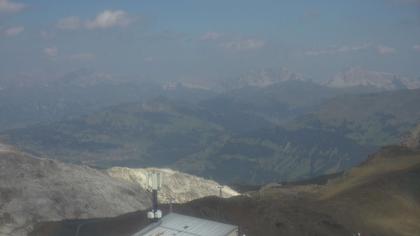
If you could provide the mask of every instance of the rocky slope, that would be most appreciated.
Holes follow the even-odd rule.
[[[135,184],[115,179],[102,172],[88,167],[66,164],[51,160],[38,158],[9,149],[2,148],[0,155],[0,235],[25,235],[33,226],[36,222],[48,220],[58,220],[75,218],[110,217],[137,210],[145,209],[151,205],[149,194],[139,186]]]
[[[415,89],[420,88],[420,80],[411,79],[390,73],[371,71],[365,70],[361,68],[352,68],[344,72],[338,74],[332,79],[326,83],[327,86],[332,87],[338,88],[353,87],[370,87],[381,90],[411,89]]]
[[[175,203],[183,203],[208,196],[219,196],[219,184],[214,181],[187,174],[169,169],[145,168],[147,169],[133,169],[127,168],[115,167],[107,170],[107,173],[111,176],[115,178],[124,180],[139,184],[144,188],[147,189],[147,177],[148,173],[160,173],[163,178],[161,191],[159,193],[159,200],[164,203],[174,202]],[[223,186],[222,191],[222,197],[231,197],[239,194],[228,186]]]

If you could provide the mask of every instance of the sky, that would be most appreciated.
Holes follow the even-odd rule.
[[[30,76],[35,78],[41,76],[54,78],[83,68],[109,75],[128,76],[158,80],[201,79],[206,80],[235,77],[253,70],[268,68],[274,69],[285,68],[315,80],[328,79],[337,73],[352,67],[360,67],[370,70],[387,72],[415,78],[420,77],[420,0],[260,0],[73,0],[69,1],[47,0],[0,0],[0,78],[13,78],[17,80],[21,77]]]

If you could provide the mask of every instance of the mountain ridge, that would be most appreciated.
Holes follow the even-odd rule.
[[[290,130],[276,126],[261,128],[254,124],[255,131],[241,130],[240,127],[245,127],[253,121],[259,121],[254,116],[235,112],[230,116],[229,111],[205,109],[194,105],[173,103],[162,98],[148,103],[131,103],[113,107],[81,118],[65,121],[3,132],[2,136],[11,143],[24,150],[74,163],[80,163],[103,168],[114,166],[139,167],[147,166],[168,167],[192,174],[214,179],[223,183],[233,183],[244,179],[258,183],[270,181],[283,181],[318,175],[327,174],[347,168],[360,161],[373,147],[360,145],[339,134],[322,130],[316,134],[310,129]],[[318,139],[309,139],[304,136],[318,136]],[[239,127],[234,125],[236,119],[241,119],[236,124],[241,123]],[[328,139],[337,143],[333,144],[324,141]],[[299,173],[292,174],[293,170],[299,170]],[[234,167],[240,165],[244,167],[239,169]],[[288,143],[287,138],[294,140]],[[323,167],[320,163],[327,164]]]
[[[412,79],[390,73],[373,71],[363,69],[360,67],[354,67],[347,70],[336,75],[330,80],[323,83],[327,86],[335,88],[358,87],[370,87],[374,89],[383,90],[415,89],[420,88],[420,79]]]

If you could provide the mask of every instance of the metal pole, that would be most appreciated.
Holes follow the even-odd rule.
[[[155,215],[158,209],[158,191],[154,189],[153,191],[152,189],[152,211]],[[153,220],[153,222],[157,222],[159,220],[155,217]]]
[[[154,213],[158,210],[158,199],[157,190],[152,190],[152,209]]]
[[[172,197],[170,197],[170,201],[169,212],[172,213],[173,211],[173,204],[174,198]]]
[[[218,186],[219,190],[219,197],[222,198],[223,196],[223,191],[222,193],[223,186]]]

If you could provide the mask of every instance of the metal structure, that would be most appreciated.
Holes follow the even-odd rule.
[[[219,189],[219,197],[222,198],[223,196],[223,191],[222,191],[224,187],[224,186],[219,185],[219,186],[216,187]]]
[[[169,200],[170,200],[169,205],[170,203],[169,208],[169,212],[172,213],[173,211],[173,204],[176,199],[175,198],[171,196]]]
[[[238,236],[238,226],[231,225],[208,220],[198,218],[189,216],[182,215],[174,213],[170,213],[164,217],[158,222],[152,224],[147,227],[141,231],[132,236],[157,236],[155,235],[164,236]]]
[[[162,218],[162,211],[158,209],[158,191],[161,189],[162,183],[161,173],[148,173],[147,177],[148,189],[148,190],[152,192],[152,209],[147,214],[148,219],[149,219],[156,222],[157,221],[161,218]]]

